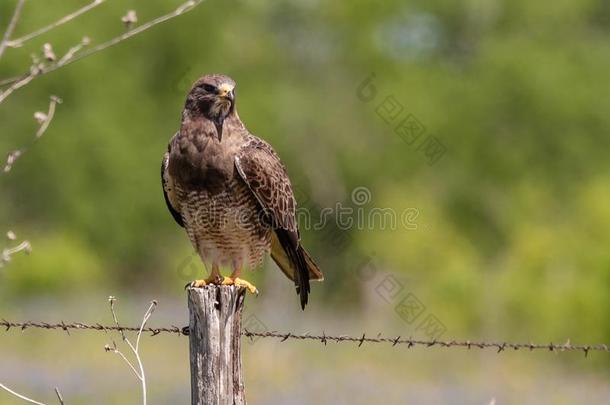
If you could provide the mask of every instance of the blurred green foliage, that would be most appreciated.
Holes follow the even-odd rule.
[[[368,303],[350,275],[358,258],[374,257],[377,266],[401,279],[445,323],[452,336],[482,335],[595,342],[610,340],[610,161],[607,154],[610,147],[610,8],[605,0],[565,0],[554,3],[524,1],[311,1],[208,1],[192,12],[106,51],[36,80],[0,105],[0,151],[8,152],[28,142],[35,131],[34,111],[45,110],[50,93],[64,99],[45,137],[16,164],[11,174],[0,176],[0,224],[32,242],[32,256],[17,258],[0,273],[0,294],[13,300],[41,290],[61,297],[89,284],[178,292],[184,282],[175,272],[191,251],[186,237],[167,213],[160,189],[159,164],[169,138],[178,128],[183,101],[191,83],[202,73],[223,72],[237,80],[239,114],[250,130],[272,143],[283,159],[307,208],[333,207],[337,201],[349,201],[351,190],[362,185],[371,191],[370,207],[388,207],[400,212],[409,207],[418,208],[417,230],[349,230],[349,242],[340,247],[319,236],[319,231],[304,231],[304,239],[326,272],[326,283],[314,286],[314,301],[326,300],[342,311],[360,311]],[[29,55],[49,41],[60,55],[87,34],[95,44],[124,31],[120,18],[129,7],[137,10],[141,22],[174,8],[179,2],[164,0],[110,2],[20,49],[8,49],[0,65],[0,78],[23,72],[29,65]],[[448,149],[434,166],[415,147],[407,145],[375,112],[378,105],[391,94]],[[27,33],[81,6],[83,0],[28,2],[16,35]],[[365,103],[356,96],[357,86],[374,71],[378,97]],[[0,2],[0,25],[5,26],[15,2]]]

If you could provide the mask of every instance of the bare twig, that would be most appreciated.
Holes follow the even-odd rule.
[[[39,60],[38,56],[34,54],[32,57],[33,61],[28,74],[3,80],[0,82],[0,86],[11,85],[3,91],[0,91],[0,104],[4,101],[15,91],[31,82],[35,78],[41,74],[45,68],[45,64]],[[50,44],[44,44],[43,49],[43,55],[47,61],[54,62],[55,65],[63,66],[68,61],[74,57],[77,52],[90,43],[89,37],[84,36],[80,43],[72,47],[55,63],[56,57],[53,52]]]
[[[1,383],[0,384],[0,388],[13,395],[20,399],[21,399],[29,403],[40,405],[46,405],[46,404],[39,402],[27,397],[12,390],[7,387]],[[56,387],[54,388],[55,392],[59,401],[59,405],[65,405],[63,398],[58,388]]]
[[[40,405],[46,405],[46,404],[36,401],[16,392],[10,389],[1,383],[0,384],[0,388],[17,397],[18,398],[23,400],[29,403]]]
[[[72,58],[73,58],[76,53],[77,52],[85,46],[87,46],[90,42],[90,38],[86,36],[82,38],[81,43],[80,43],[75,46],[71,47],[65,55],[60,59],[58,63],[63,65],[67,61]]]
[[[55,392],[58,398],[60,405],[64,405],[64,401],[60,391],[59,391],[58,387],[55,387]]]
[[[118,345],[117,347],[116,342],[113,341],[112,346],[108,344],[104,346],[105,351],[108,352],[112,352],[120,356],[131,369],[133,371],[137,378],[141,380],[141,377],[139,373],[133,365],[127,358],[119,349],[118,351]]]
[[[30,70],[28,74],[21,76],[17,78],[12,78],[16,81],[11,82],[9,81],[6,83],[11,85],[5,90],[0,92],[0,104],[10,95],[15,91],[31,82],[41,71],[44,65],[39,62],[35,62],[30,66]]]
[[[30,72],[20,76],[2,80],[0,80],[1,85],[11,85],[8,89],[11,93],[21,87],[30,82],[35,78],[54,71],[77,61],[95,54],[120,43],[153,27],[190,11],[203,2],[205,0],[188,0],[173,11],[147,22],[120,35],[80,53],[72,52],[69,57],[63,57],[58,61],[48,65],[43,65],[38,69],[30,69]],[[0,93],[0,104],[9,94]],[[12,88],[16,83],[21,83],[18,87]]]
[[[6,163],[3,172],[8,173],[12,168],[14,164],[29,148],[33,146],[37,140],[41,138],[46,131],[54,116],[57,104],[62,103],[61,99],[55,96],[50,96],[50,100],[47,114],[39,112],[34,113],[34,117],[38,122],[40,126],[36,132],[34,137],[28,146],[13,151],[8,154]]]
[[[4,267],[8,263],[9,263],[13,256],[21,252],[30,253],[31,251],[31,244],[27,241],[22,241],[18,246],[11,248],[4,248],[1,253],[0,258],[0,268]],[[16,239],[15,235],[11,230],[7,234],[8,239],[12,241]]]
[[[116,300],[112,295],[109,299],[111,311],[116,330],[120,332],[122,339],[130,349],[135,357],[137,362],[139,371],[119,349],[114,341],[112,346],[107,344],[104,348],[107,352],[111,352],[119,355],[132,370],[141,383],[143,405],[146,405],[147,401],[147,392],[145,372],[139,351],[139,344],[142,333],[145,329],[146,324],[150,318],[157,304],[157,301],[152,301],[144,316],[141,324],[137,332],[136,345],[134,346],[125,334],[125,329],[120,326],[114,307]]]
[[[0,87],[6,86],[6,85],[17,82],[19,80],[24,76],[22,75],[18,75],[20,76],[16,76],[3,79],[0,80]]]
[[[7,28],[1,41],[0,42],[0,58],[1,58],[10,40],[10,38],[14,30],[18,20],[25,1],[26,0],[18,0],[15,10]]]
[[[56,105],[62,102],[62,100],[55,96],[51,96],[50,101],[49,108],[47,114],[39,113],[36,116],[39,122],[40,126],[38,130],[35,135],[35,140],[39,139],[45,132],[54,116],[55,112]]]
[[[141,336],[144,328],[146,324],[152,315],[157,304],[157,300],[153,300],[150,305],[144,316],[139,330],[137,336],[136,345],[135,349],[139,352],[139,345]]]
[[[59,26],[71,21],[83,14],[91,10],[105,2],[107,0],[95,0],[87,5],[69,14],[50,24],[31,33],[16,39],[7,41],[6,46],[14,48],[20,47],[26,42],[34,38],[44,34],[49,31]]]

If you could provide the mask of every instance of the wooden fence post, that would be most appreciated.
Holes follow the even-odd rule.
[[[201,288],[188,288],[189,329],[192,405],[246,405],[241,358],[241,325],[245,294],[245,290],[232,286],[220,286],[211,285]]]

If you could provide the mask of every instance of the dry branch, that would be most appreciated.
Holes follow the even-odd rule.
[[[14,30],[18,20],[25,1],[26,0],[18,0],[15,10],[2,39],[0,42],[0,58],[1,58],[10,40],[10,38]]]
[[[64,402],[63,397],[61,393],[57,387],[55,387],[55,392],[58,398],[60,405],[64,405]]]
[[[9,94],[29,83],[35,78],[59,69],[72,63],[95,54],[124,41],[153,27],[190,11],[203,2],[205,0],[190,0],[183,3],[173,11],[149,21],[120,35],[80,53],[76,52],[70,52],[58,61],[47,65],[31,66],[29,72],[18,77],[1,80],[0,85],[9,85],[10,87],[4,92],[0,92],[0,103],[5,100],[8,96],[5,92],[10,90]],[[47,27],[46,32],[58,25]],[[83,13],[82,12],[70,19],[70,20]],[[3,41],[4,47],[8,45]],[[25,35],[26,41],[28,39]]]
[[[31,244],[27,241],[23,241],[16,246],[11,248],[7,247],[2,250],[0,257],[0,268],[4,267],[4,266],[10,262],[13,256],[21,252],[25,252],[26,254],[31,252]],[[16,240],[16,235],[10,230],[7,234],[7,238],[11,241]]]
[[[127,337],[124,329],[120,326],[114,307],[116,301],[115,297],[109,297],[110,309],[116,328],[120,333],[122,339],[132,352],[137,362],[138,368],[119,350],[117,344],[113,341],[112,345],[107,344],[104,348],[106,352],[111,352],[118,355],[130,368],[139,380],[141,384],[143,405],[147,405],[147,390],[145,373],[139,350],[140,339],[144,329],[154,310],[156,308],[157,302],[153,300],[150,305],[144,316],[141,324],[138,330],[135,347]]]
[[[93,2],[69,14],[50,24],[31,33],[16,39],[7,41],[6,44],[7,47],[16,48],[20,47],[26,42],[37,37],[46,33],[51,30],[60,26],[75,19],[81,15],[91,10],[105,2],[107,0],[94,0]]]
[[[0,384],[0,389],[2,389],[12,395],[16,397],[29,403],[35,404],[38,405],[46,405],[45,403],[39,402],[32,399],[9,388],[1,383]],[[62,396],[58,388],[56,386],[55,391],[55,392],[58,398],[59,402],[60,405],[64,405],[63,397]]]
[[[14,164],[35,142],[39,140],[46,131],[54,116],[57,104],[61,104],[62,100],[55,96],[51,96],[47,113],[37,112],[34,114],[34,118],[38,121],[39,127],[34,137],[28,146],[11,152],[8,154],[6,163],[3,172],[8,173],[12,168]]]
[[[1,383],[0,384],[0,388],[4,390],[12,395],[29,403],[40,405],[46,405],[46,404],[36,401],[16,392],[15,391],[10,389]]]

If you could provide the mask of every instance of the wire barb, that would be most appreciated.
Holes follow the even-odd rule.
[[[484,341],[477,342],[468,340],[463,341],[451,340],[442,341],[437,339],[419,339],[383,336],[369,337],[364,333],[360,336],[338,335],[327,335],[324,331],[321,335],[303,334],[296,334],[292,332],[277,332],[273,331],[255,332],[244,329],[241,335],[252,340],[256,338],[275,338],[282,342],[289,340],[304,340],[317,341],[327,346],[329,342],[342,343],[356,343],[359,348],[365,343],[389,344],[392,348],[399,345],[405,345],[409,348],[416,346],[424,348],[440,347],[474,349],[495,349],[497,353],[504,352],[506,349],[536,351],[544,350],[552,352],[582,352],[587,358],[590,352],[610,352],[610,346],[606,344],[585,344],[579,345],[568,342],[561,344],[549,343],[545,344],[500,342]],[[19,329],[23,331],[29,329],[62,330],[69,335],[71,330],[81,330],[98,331],[106,333],[110,331],[117,331],[121,334],[125,332],[136,332],[147,333],[151,336],[158,336],[162,334],[171,334],[181,336],[189,336],[189,326],[180,327],[174,326],[160,327],[125,326],[118,324],[113,325],[91,324],[80,322],[67,323],[63,321],[55,323],[27,321],[15,322],[0,318],[0,326],[5,332],[9,332],[13,329]]]

